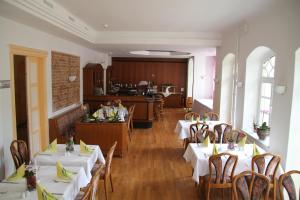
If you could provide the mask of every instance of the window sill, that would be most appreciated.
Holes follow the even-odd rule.
[[[259,139],[256,133],[252,131],[242,129],[243,132],[247,134],[249,142],[251,143],[254,142],[259,146],[265,150],[267,151],[269,149],[270,145],[270,136],[268,136],[263,140]]]

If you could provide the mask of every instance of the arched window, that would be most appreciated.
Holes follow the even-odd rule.
[[[262,65],[262,73],[260,89],[259,104],[259,109],[258,114],[259,118],[259,122],[266,122],[268,126],[269,125],[270,125],[272,106],[273,87],[274,83],[274,79],[275,61],[275,56],[271,56],[273,57],[267,59]]]

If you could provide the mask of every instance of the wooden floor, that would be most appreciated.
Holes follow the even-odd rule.
[[[179,119],[183,119],[185,113],[183,109],[166,109],[164,120],[160,121],[154,121],[153,128],[147,129],[135,129],[129,147],[128,153],[122,158],[114,157],[112,165],[112,172],[114,187],[114,192],[111,192],[111,187],[108,188],[110,200],[170,200],[179,200],[183,199],[187,200],[200,199],[204,199],[202,194],[200,194],[199,189],[195,185],[192,179],[192,169],[190,164],[185,162],[183,158],[184,149],[183,151],[182,141],[178,139],[177,135],[174,131],[176,124]],[[105,199],[102,181],[100,198]]]

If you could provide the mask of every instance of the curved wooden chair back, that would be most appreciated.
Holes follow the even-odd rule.
[[[91,189],[90,196],[90,200],[94,200],[98,199],[99,195],[99,189],[98,191],[99,185],[99,183],[102,169],[101,168],[100,166],[94,174],[92,178],[90,183],[91,183],[90,187]]]
[[[189,120],[199,118],[200,120],[200,114],[194,112],[190,112],[186,114],[185,115],[185,120]]]
[[[29,154],[28,150],[27,145],[24,140],[15,140],[11,142],[10,149],[12,156],[16,169],[18,169],[23,163],[28,164],[29,162]]]
[[[191,97],[187,97],[186,100],[186,106],[185,104],[186,108],[192,108],[193,102],[193,98]]]
[[[210,142],[213,143],[215,143],[216,138],[216,134],[212,131],[211,131],[208,129],[206,129],[205,132],[205,138],[204,138],[205,140],[207,136],[208,137],[210,138]]]
[[[92,185],[90,184],[88,184],[88,186],[84,188],[84,193],[81,197],[81,194],[80,197],[76,197],[75,200],[92,200]]]
[[[117,143],[117,142],[116,140],[110,149],[107,154],[105,168],[105,177],[109,176],[110,175],[111,165],[112,160],[113,156]]]
[[[239,200],[237,199],[246,200],[259,200],[263,198],[264,200],[268,200],[269,196],[270,187],[270,183],[269,179],[265,176],[261,174],[251,171],[245,171],[235,176],[233,180],[233,189],[234,199]]]
[[[297,199],[297,193],[296,190],[294,181],[293,180],[292,175],[300,175],[300,171],[298,170],[291,170],[281,175],[279,179],[280,197],[281,200],[285,200],[284,199],[283,189],[285,189],[288,195],[290,200],[295,200],[300,199],[300,194],[298,194],[299,195]],[[300,189],[297,190],[300,192]]]
[[[214,126],[214,132],[215,132],[217,137],[216,142],[217,143],[226,143],[226,139],[225,139],[224,135],[229,134],[232,130],[232,125],[224,123],[220,123],[222,124],[218,124]],[[221,140],[222,137],[222,142]]]
[[[219,119],[219,115],[216,113],[212,112],[208,112],[203,115],[207,118],[208,121],[218,121]]]
[[[242,131],[236,130],[232,130],[229,132],[230,131],[225,132],[223,137],[224,139],[223,138],[224,143],[227,143],[230,138],[233,139],[233,142],[236,143],[240,142],[242,138],[246,136]]]
[[[224,184],[228,183],[228,180],[232,181],[232,180],[237,162],[238,161],[238,157],[236,155],[232,155],[228,153],[221,153],[219,154],[210,156],[209,161],[209,174],[208,181],[209,183],[218,184]],[[223,160],[225,163],[225,165],[222,164]],[[211,176],[215,175],[215,177],[214,178]],[[227,176],[230,175],[229,177]]]
[[[196,142],[202,142],[205,136],[205,130],[209,128],[209,126],[207,124],[199,122],[196,122],[198,123],[192,124],[190,126],[190,139],[196,140],[194,141]]]
[[[272,154],[273,153],[265,153],[263,154],[257,155],[252,158],[252,171],[254,171],[264,175],[270,178],[272,181],[273,182],[275,178],[275,176],[281,160],[280,156]],[[269,162],[266,161],[270,160],[269,161]]]

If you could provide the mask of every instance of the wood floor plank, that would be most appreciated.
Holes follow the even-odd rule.
[[[108,191],[109,199],[114,200],[161,200],[186,200],[203,199],[203,194],[200,194],[199,189],[195,185],[192,179],[192,169],[190,164],[185,162],[183,155],[184,152],[182,142],[174,131],[176,124],[179,119],[183,119],[185,113],[183,109],[166,109],[163,121],[155,121],[152,128],[148,129],[134,129],[128,152],[123,158],[114,157],[112,164],[112,174],[114,186],[114,193],[109,186]],[[105,199],[103,188],[103,183],[100,184],[101,191],[100,198]],[[217,197],[213,199],[221,199]]]

